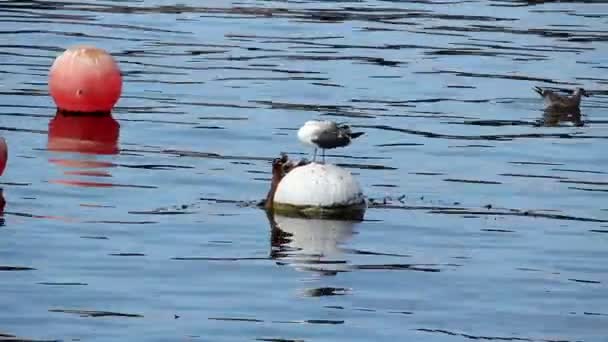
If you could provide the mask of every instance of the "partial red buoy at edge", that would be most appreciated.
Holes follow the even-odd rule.
[[[2,175],[5,169],[8,157],[8,148],[6,142],[4,138],[0,137],[0,176]]]
[[[49,85],[50,93],[59,109],[74,112],[110,112],[120,97],[122,89],[122,79],[119,67],[113,58],[105,50],[90,46],[76,46],[68,49],[56,58],[50,70],[49,79]]]

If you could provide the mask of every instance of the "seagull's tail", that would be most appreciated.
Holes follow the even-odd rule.
[[[533,88],[534,91],[538,93],[541,97],[544,96],[544,90],[541,88],[536,86],[536,87]]]
[[[354,132],[349,134],[350,138],[353,139],[357,138],[362,135],[366,133],[364,132]]]

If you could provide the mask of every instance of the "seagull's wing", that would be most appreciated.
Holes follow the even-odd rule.
[[[348,134],[351,139],[353,139],[357,138],[362,135],[366,133],[364,132],[353,132]]]
[[[338,135],[345,135],[352,139],[358,138],[360,136],[364,134],[364,132],[352,132],[352,131],[349,125],[344,124],[339,126],[338,127]]]
[[[350,143],[351,138],[347,135],[337,134],[337,131],[324,131],[317,136],[317,137],[311,141],[316,144],[320,147],[324,149],[329,149],[346,146]]]

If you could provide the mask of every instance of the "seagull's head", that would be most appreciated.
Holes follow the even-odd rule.
[[[349,125],[345,123],[340,123],[339,125],[338,123],[339,130],[343,133],[347,134],[347,135],[351,133],[351,129],[350,125]]]
[[[589,97],[590,96],[588,92],[584,91],[586,90],[582,88],[576,88],[574,95],[581,96]]]

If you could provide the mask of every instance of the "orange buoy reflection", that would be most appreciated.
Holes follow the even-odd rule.
[[[72,177],[101,177],[106,179],[112,177],[108,170],[116,165],[110,162],[96,160],[98,155],[110,155],[117,154],[119,150],[118,143],[120,127],[119,123],[108,113],[97,112],[93,113],[77,113],[58,110],[55,117],[50,121],[47,146],[48,150],[56,152],[75,152],[80,154],[71,159],[54,157],[49,159],[50,163],[65,169],[64,175]],[[52,183],[86,187],[103,187],[114,186],[108,182],[100,182],[78,179],[62,179],[60,180],[51,180]]]
[[[58,110],[55,117],[49,122],[48,145],[48,149],[54,151],[65,151],[98,154],[114,154],[118,153],[118,142],[120,126],[118,122],[112,117],[110,113],[77,113]]]

